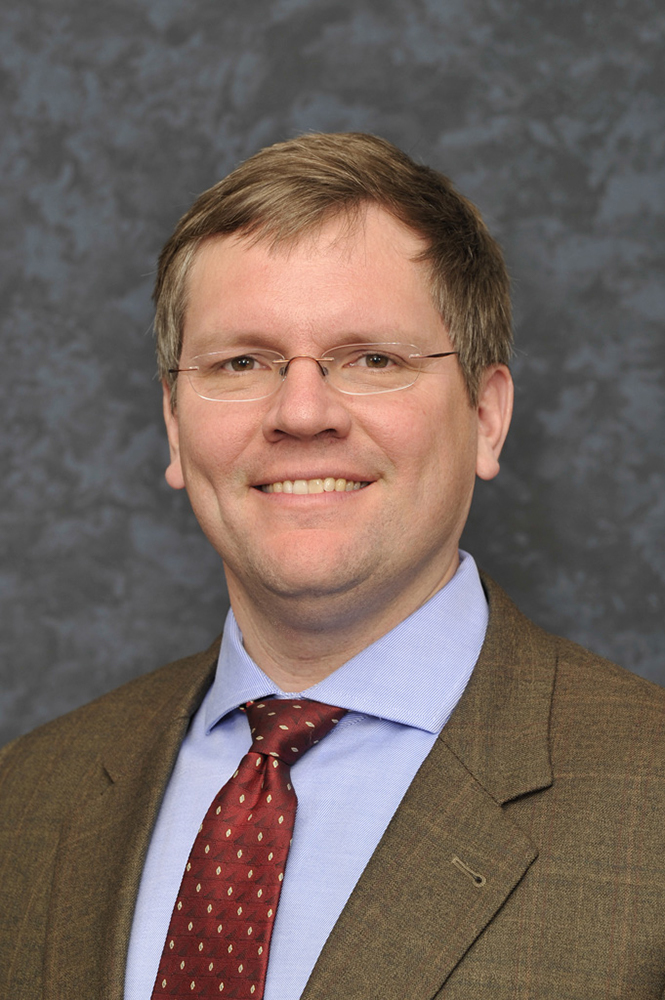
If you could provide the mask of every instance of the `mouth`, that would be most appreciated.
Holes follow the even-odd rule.
[[[260,485],[255,488],[265,493],[279,493],[301,495],[306,495],[337,492],[348,492],[360,490],[370,485],[370,481],[360,481],[342,478],[336,478],[331,476],[325,478],[301,479],[278,481]]]

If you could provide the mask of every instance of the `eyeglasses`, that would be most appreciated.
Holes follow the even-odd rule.
[[[227,401],[248,402],[265,398],[276,392],[287,375],[291,364],[297,360],[311,360],[317,364],[321,374],[336,390],[349,395],[379,394],[405,389],[413,385],[422,372],[433,373],[440,371],[439,360],[459,353],[455,351],[424,355],[413,345],[394,343],[346,344],[327,351],[325,357],[295,356],[287,360],[279,352],[263,349],[250,349],[240,352],[227,350],[203,354],[191,358],[186,367],[169,370],[170,374],[186,374],[195,392],[202,398],[213,401]]]

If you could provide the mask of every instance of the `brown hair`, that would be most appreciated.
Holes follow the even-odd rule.
[[[386,140],[364,133],[313,133],[264,148],[199,197],[181,220],[160,254],[154,294],[156,309],[155,328],[160,376],[172,387],[174,378],[167,370],[178,366],[187,298],[187,275],[199,247],[206,238],[237,233],[256,241],[267,240],[272,244],[293,243],[343,211],[353,220],[369,202],[381,206],[423,239],[425,246],[418,258],[429,268],[433,297],[458,354],[471,403],[476,405],[482,371],[490,365],[509,362],[512,342],[509,280],[500,248],[489,233],[476,207],[457,192],[447,177],[417,162]]]

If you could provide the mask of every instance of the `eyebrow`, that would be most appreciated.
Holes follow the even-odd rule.
[[[199,342],[195,351],[187,351],[191,356],[239,348],[260,347],[284,353],[283,349],[279,347],[280,337],[265,331],[225,331],[218,330],[205,333],[196,338]],[[414,346],[420,351],[427,347],[414,342],[423,339],[414,332],[410,333],[393,329],[382,331],[349,331],[328,337],[325,340],[314,338],[319,345],[318,351],[355,344],[383,344],[398,343]]]
[[[266,334],[257,331],[251,332],[221,331],[216,330],[196,335],[196,347],[192,353],[199,354],[215,352],[221,350],[252,347],[273,348],[274,340]]]

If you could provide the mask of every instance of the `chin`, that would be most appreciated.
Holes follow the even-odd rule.
[[[352,592],[371,574],[371,560],[364,556],[348,551],[348,545],[338,550],[330,546],[322,547],[309,545],[300,549],[295,542],[287,551],[275,552],[258,560],[249,560],[254,563],[253,570],[249,575],[255,580],[260,577],[261,586],[274,595],[288,599],[321,598]],[[248,578],[246,573],[240,575]]]

